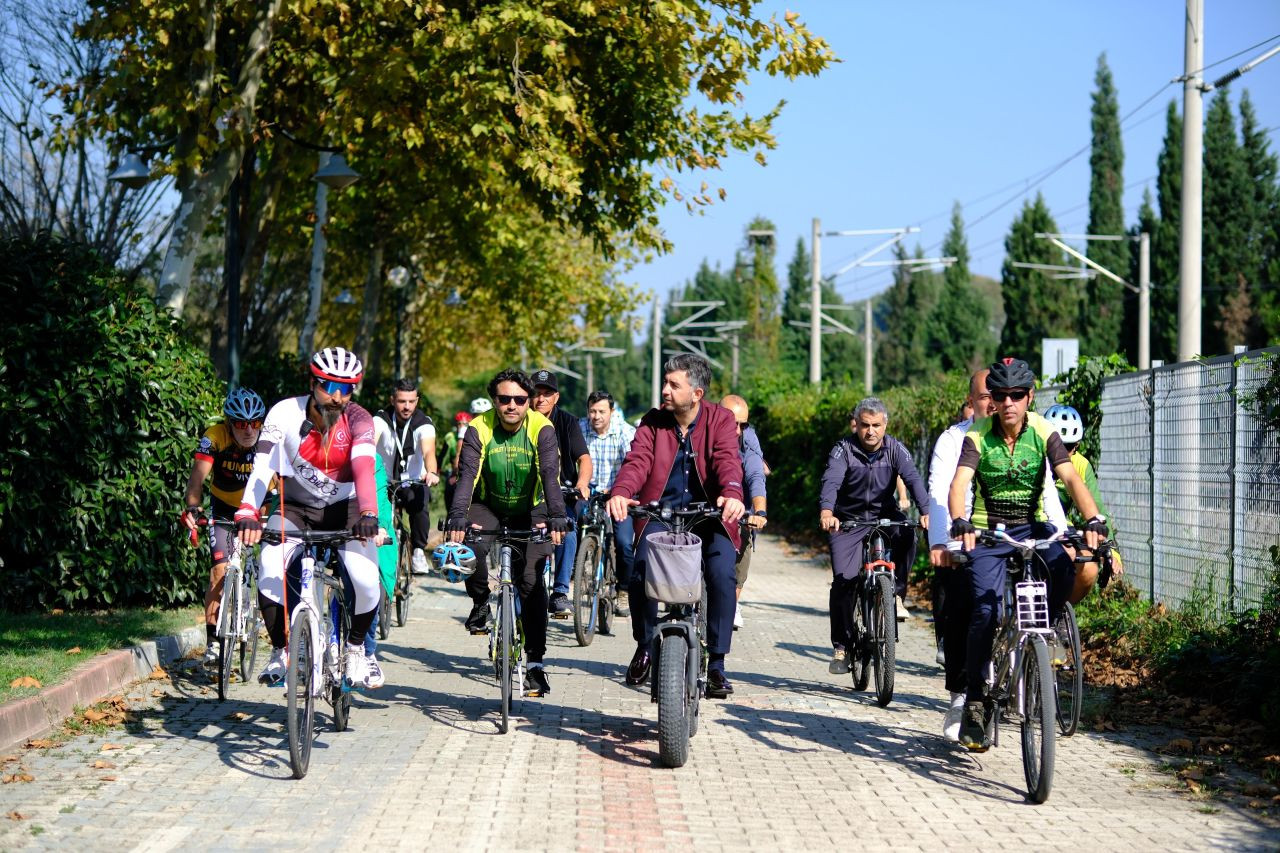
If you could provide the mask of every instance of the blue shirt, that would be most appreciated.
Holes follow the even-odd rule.
[[[691,503],[704,502],[708,499],[697,472],[691,442],[693,432],[697,428],[701,413],[701,407],[699,413],[682,438],[676,427],[677,449],[661,500],[662,504],[677,509],[686,509]]]
[[[739,443],[744,472],[744,494],[746,506],[750,510],[753,497],[767,497],[762,449],[753,427],[747,425],[743,430]]]
[[[580,428],[585,438],[592,465],[592,480],[596,491],[607,493],[612,487],[618,472],[635,436],[636,429],[624,420],[616,410],[611,415],[609,427],[604,435],[597,434],[586,418],[580,419]]]

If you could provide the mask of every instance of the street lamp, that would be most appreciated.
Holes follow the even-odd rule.
[[[150,172],[142,160],[139,154],[133,151],[129,151],[124,155],[116,169],[108,175],[108,180],[119,183],[129,189],[141,189],[150,179]]]
[[[397,296],[397,301],[395,331],[395,349],[394,372],[396,380],[402,377],[402,325],[405,308],[405,287],[410,277],[409,270],[403,266],[396,266],[389,270],[387,276]]]
[[[317,146],[306,146],[320,149],[318,170],[313,177],[316,182],[315,225],[309,287],[308,309],[299,338],[299,358],[306,359],[312,350],[322,294],[325,251],[327,244],[324,228],[327,222],[327,196],[329,188],[342,189],[354,183],[360,176],[346,164],[345,157],[335,149],[324,149]]]

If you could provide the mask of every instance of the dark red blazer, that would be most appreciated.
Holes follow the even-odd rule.
[[[643,418],[610,492],[611,496],[634,498],[645,504],[661,500],[673,465],[678,445],[675,416],[667,410],[652,409]],[[704,400],[700,404],[697,426],[692,435],[692,445],[697,473],[709,501],[713,504],[721,496],[743,500],[743,473],[734,414],[726,408]],[[736,550],[741,548],[740,527],[736,524],[727,526],[722,523]],[[643,531],[644,523],[637,523],[637,536]]]

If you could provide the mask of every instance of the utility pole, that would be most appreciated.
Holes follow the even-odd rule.
[[[1150,235],[1143,231],[1139,236],[1139,293],[1138,366],[1139,370],[1148,370],[1150,365]]]
[[[865,301],[864,336],[864,381],[866,394],[871,395],[873,388],[873,317],[872,298],[868,297]]]
[[[738,331],[734,330],[730,339],[731,349],[731,381],[732,387],[736,390],[738,385],[739,365],[740,343],[740,336]]]
[[[820,383],[821,375],[821,326],[822,322],[821,305],[820,246],[821,233],[820,219],[815,217],[812,221],[811,291],[810,345],[809,350],[809,383],[814,384]]]
[[[661,344],[661,300],[659,295],[655,290],[654,295],[654,309],[652,334],[652,391],[651,398],[652,408],[658,408],[661,403],[662,373]]]
[[[1201,353],[1201,342],[1202,204],[1203,100],[1201,70],[1203,66],[1203,0],[1186,0],[1186,11],[1183,90],[1184,94],[1180,241],[1179,273],[1180,277],[1177,356],[1179,361],[1189,361]]]

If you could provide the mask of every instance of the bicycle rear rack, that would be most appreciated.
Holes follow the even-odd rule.
[[[1015,585],[1016,618],[1019,630],[1029,632],[1039,632],[1046,633],[1050,630],[1046,583],[1035,581],[1022,581]]]

